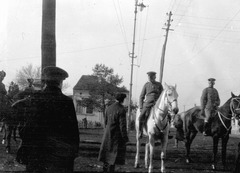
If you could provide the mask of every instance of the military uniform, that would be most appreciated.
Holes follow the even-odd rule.
[[[156,81],[151,81],[153,82],[148,81],[143,87],[141,94],[140,93],[139,105],[141,112],[140,116],[139,117],[140,124],[139,129],[140,127],[140,132],[142,132],[142,127],[146,119],[150,112],[151,107],[153,106],[159,97],[163,90],[163,87],[161,83]],[[147,74],[150,76],[157,74],[154,72],[148,72]],[[140,135],[142,135],[141,133]]]
[[[209,128],[206,126],[209,126],[209,119],[214,112],[215,110],[216,112],[217,108],[220,104],[220,100],[218,92],[215,88],[211,87],[208,87],[203,90],[201,98],[201,102],[202,114],[206,115],[205,116],[205,121],[204,119],[205,124],[204,131],[205,131]],[[209,81],[213,81],[214,83],[215,79],[213,78],[211,78],[207,80]]]

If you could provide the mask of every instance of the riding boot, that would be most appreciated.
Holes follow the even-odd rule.
[[[171,126],[171,115],[170,114],[166,115],[168,116],[169,123]],[[173,137],[174,136],[170,135],[170,131],[169,129],[168,139],[172,139]]]
[[[109,169],[109,165],[106,161],[103,165],[103,173],[107,173]]]
[[[114,173],[115,171],[115,165],[110,165],[109,168],[109,173]]]
[[[210,127],[208,126],[210,126],[209,122],[204,122],[203,133],[204,136],[210,136]]]

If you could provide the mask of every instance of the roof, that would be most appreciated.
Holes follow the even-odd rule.
[[[90,86],[94,83],[98,81],[98,80],[97,76],[89,75],[82,75],[78,82],[77,83],[73,88],[73,90],[88,90]]]
[[[77,83],[73,88],[73,90],[89,90],[89,89],[92,85],[98,81],[98,77],[97,76],[89,75],[82,75],[78,82]],[[117,87],[120,92],[128,92],[128,90],[126,88],[122,87]]]

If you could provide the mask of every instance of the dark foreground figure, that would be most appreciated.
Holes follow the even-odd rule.
[[[18,151],[16,160],[21,163],[25,164],[27,172],[34,172],[65,173],[73,172],[74,162],[75,157],[77,157],[79,144],[79,137],[78,124],[72,99],[62,94],[61,89],[63,80],[68,77],[67,72],[57,67],[46,67],[43,71],[43,78],[46,86],[43,91],[34,93],[31,97],[18,102],[13,107],[18,111],[18,115],[24,113],[26,122],[22,132],[22,144]]]

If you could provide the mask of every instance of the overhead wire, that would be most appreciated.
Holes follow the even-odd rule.
[[[183,64],[187,61],[191,61],[196,58],[197,58],[198,53],[199,54],[211,45],[217,38],[223,31],[224,33],[224,30],[232,21],[239,13],[240,12],[240,8],[231,19],[226,23],[224,27],[222,27],[222,28],[214,37],[214,38],[209,41],[208,44],[207,44],[203,47],[191,58],[185,61],[183,61],[177,65],[181,65]]]
[[[122,17],[121,8],[118,0],[118,5],[119,9],[120,17],[119,17],[117,8],[115,2],[115,0],[113,0],[113,2],[116,14],[120,28],[124,41],[127,51],[129,52],[129,48],[128,47],[126,34],[124,25]]]
[[[186,12],[190,6],[193,1],[189,0],[189,3],[185,9],[182,16],[181,15],[180,19],[176,22],[175,29],[179,26],[178,25],[182,20],[185,15]],[[175,14],[174,13],[174,15],[175,15]]]
[[[224,21],[229,21],[229,19],[217,18],[206,17],[198,16],[191,16],[183,14],[173,14],[176,16],[182,16],[192,18],[198,18],[208,20],[212,20],[217,21],[215,20]],[[240,21],[240,20],[231,20],[234,21]]]

